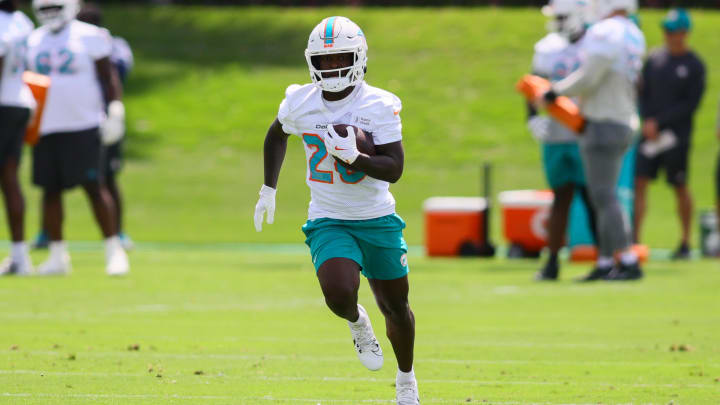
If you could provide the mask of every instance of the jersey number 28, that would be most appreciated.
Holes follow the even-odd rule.
[[[328,156],[328,152],[322,139],[318,134],[304,133],[303,138],[306,145],[314,151],[309,160],[310,175],[309,179],[313,181],[331,184],[334,184],[334,171],[320,170],[319,166]],[[365,173],[358,171],[354,171],[339,164],[335,161],[334,166],[335,172],[337,172],[342,182],[348,184],[355,184],[360,182],[366,177]]]

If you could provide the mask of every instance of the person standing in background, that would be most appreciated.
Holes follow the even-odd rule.
[[[38,267],[38,273],[45,275],[66,274],[71,270],[70,258],[63,237],[63,193],[67,190],[80,186],[84,189],[105,241],[106,255],[106,272],[110,275],[123,275],[129,272],[129,261],[118,235],[113,201],[104,183],[101,168],[102,146],[117,142],[124,134],[125,110],[121,100],[122,90],[117,74],[110,61],[112,44],[109,33],[105,30],[76,20],[80,0],[33,0],[33,9],[41,26],[28,37],[28,67],[35,72],[50,76],[53,88],[49,92],[40,129],[40,140],[33,150],[33,183],[43,189],[43,220],[50,237],[49,258]]]
[[[10,257],[0,264],[0,275],[9,274],[28,275],[33,272],[32,265],[24,238],[24,225],[25,203],[18,179],[18,171],[21,159],[24,134],[35,102],[29,89],[24,83],[22,77],[24,70],[27,37],[33,32],[34,25],[25,14],[17,10],[18,0],[0,0],[0,186],[4,199],[6,214],[12,240]]]
[[[578,135],[551,117],[539,115],[532,103],[528,103],[529,116],[527,125],[534,137],[541,142],[543,163],[546,178],[553,191],[554,197],[550,212],[548,231],[548,244],[549,254],[548,261],[535,276],[536,281],[557,281],[560,268],[558,254],[565,242],[570,206],[578,189],[588,210],[592,229],[595,234],[594,215],[587,192],[584,172],[578,144]],[[551,18],[548,25],[551,32],[535,45],[532,70],[534,74],[556,82],[563,79],[581,66],[580,50],[587,23],[587,3],[583,0],[553,0],[543,8],[543,14]]]
[[[104,180],[108,190],[115,203],[114,209],[116,214],[120,240],[126,250],[132,249],[134,244],[128,234],[124,232],[123,210],[124,206],[123,198],[117,178],[124,164],[123,150],[125,137],[123,136],[120,140],[109,145],[104,146],[102,160],[102,170],[104,174]],[[112,64],[116,69],[122,84],[124,85],[129,74],[133,67],[134,61],[132,51],[126,40],[115,35],[112,39],[112,51],[110,57]],[[85,3],[77,16],[77,20],[103,28],[102,10],[95,3]],[[49,239],[47,231],[43,229],[37,236],[32,248],[43,249],[48,247]]]
[[[693,202],[688,186],[688,164],[693,126],[693,116],[699,105],[705,89],[706,76],[704,62],[689,48],[687,38],[692,26],[690,15],[683,9],[672,9],[661,23],[665,36],[665,45],[651,53],[643,68],[640,90],[640,111],[643,122],[642,129],[643,138],[638,148],[636,164],[635,196],[634,241],[639,244],[643,222],[647,208],[647,190],[649,183],[657,178],[659,169],[664,168],[668,184],[674,188],[682,230],[681,241],[673,255],[673,259],[687,259],[690,255],[689,243],[693,210]]]

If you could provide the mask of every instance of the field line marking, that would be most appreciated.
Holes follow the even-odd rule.
[[[575,384],[558,381],[524,381],[502,380],[478,380],[456,379],[421,379],[422,384],[446,384],[491,386],[500,385],[536,385],[541,386],[574,385],[615,386],[621,387],[644,388],[715,388],[718,386],[711,384],[670,384],[598,382],[594,381]],[[349,382],[358,381],[374,383],[383,383],[391,380],[387,379],[368,377],[308,377],[274,376],[217,375],[207,374],[199,376],[187,375],[167,374],[166,378],[171,379],[180,377],[195,378],[230,379],[273,381],[341,382]],[[75,372],[57,371],[0,369],[0,375],[14,375],[69,376],[116,377],[133,377],[142,378],[153,377],[156,373],[150,372],[146,373],[94,372]]]
[[[36,393],[6,393],[0,393],[0,397],[41,398],[79,398],[102,399],[167,399],[196,400],[200,399],[207,400],[235,400],[246,401],[248,400],[296,402],[321,404],[342,403],[395,403],[395,400],[381,399],[347,400],[339,399],[305,398],[279,397],[270,396],[252,397],[224,396],[199,396],[170,394],[166,395],[154,394],[98,394],[86,393],[64,394]],[[423,403],[453,404],[464,403],[487,403],[495,405],[598,405],[595,403],[570,403],[536,402],[498,401],[475,400],[467,401],[464,397],[452,400],[444,399],[423,399]],[[635,404],[638,405],[654,405],[652,404]]]
[[[86,356],[95,358],[108,357],[123,357],[134,356],[138,358],[148,357],[159,358],[188,359],[248,360],[292,361],[339,362],[355,362],[355,356],[305,356],[274,354],[232,354],[214,353],[200,354],[153,352],[108,351],[104,352],[71,351],[78,356]],[[701,365],[705,367],[720,367],[718,364],[667,362],[640,362],[618,361],[582,361],[560,360],[499,360],[427,358],[419,357],[416,363],[463,364],[506,365],[535,365],[539,364],[548,365],[607,366],[654,367],[670,366],[675,367],[693,367]],[[35,350],[25,351],[17,350],[4,353],[9,354],[16,354],[27,353],[35,355],[66,356],[65,351]]]

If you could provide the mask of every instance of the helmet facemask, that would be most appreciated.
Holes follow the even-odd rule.
[[[53,31],[57,31],[64,27],[69,22],[75,18],[79,10],[79,5],[77,0],[34,0],[33,5],[34,13],[41,25],[46,26]]]
[[[581,0],[555,0],[542,9],[543,14],[551,19],[548,23],[547,27],[549,31],[558,33],[567,39],[573,42],[580,38],[586,28],[589,18],[589,10],[585,2]]]
[[[365,71],[366,61],[364,57],[364,61],[357,51],[350,52],[342,50],[334,50],[334,51],[322,54],[306,55],[312,81],[324,91],[335,92],[339,92],[344,90],[349,87],[354,86],[363,80]],[[320,58],[324,55],[330,54],[347,54],[351,55],[351,64],[333,69],[321,69],[320,62]]]

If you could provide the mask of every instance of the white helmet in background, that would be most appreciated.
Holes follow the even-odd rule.
[[[60,29],[75,18],[80,9],[80,0],[33,0],[32,6],[35,15],[41,26],[48,26],[51,30],[55,31]]]
[[[367,64],[367,43],[364,35],[359,26],[346,17],[335,16],[326,18],[314,28],[310,35],[305,53],[312,81],[317,86],[323,91],[338,92],[357,84],[363,80]],[[317,60],[317,56],[340,53],[353,53],[353,61],[350,66],[329,70],[321,70]],[[328,74],[333,74],[333,77],[323,77],[323,73]]]
[[[595,13],[597,20],[604,19],[614,12],[620,10],[625,10],[629,14],[635,14],[638,10],[638,0],[595,0],[594,5]]]
[[[552,19],[548,24],[548,29],[552,32],[556,32],[567,38],[577,38],[585,29],[590,20],[589,16],[590,8],[587,0],[551,0],[550,3],[542,8],[542,13]]]

